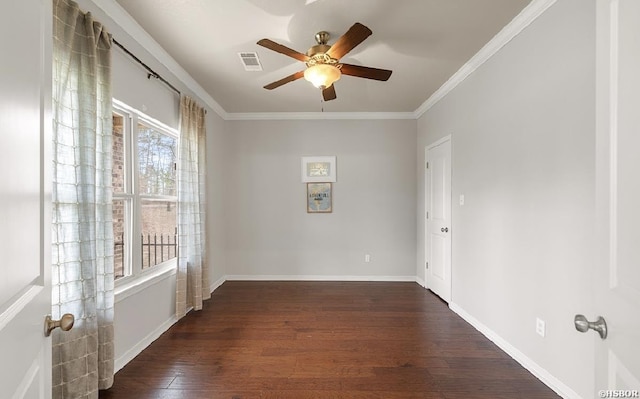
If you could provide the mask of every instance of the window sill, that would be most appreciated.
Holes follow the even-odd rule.
[[[156,266],[144,272],[137,276],[130,276],[117,281],[116,280],[114,292],[115,303],[117,303],[144,290],[149,287],[167,278],[176,274],[177,268],[177,261],[175,259]]]

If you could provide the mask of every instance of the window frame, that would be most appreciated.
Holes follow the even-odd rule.
[[[139,182],[139,161],[137,152],[138,144],[138,125],[142,124],[176,139],[176,151],[179,144],[179,133],[177,129],[171,127],[117,99],[112,100],[113,113],[123,118],[124,163],[123,167],[124,183],[122,193],[113,193],[113,200],[124,200],[125,223],[124,227],[125,243],[123,254],[123,276],[115,279],[115,291],[118,301],[167,276],[175,274],[177,266],[177,249],[175,257],[161,263],[143,269],[142,255],[140,251],[135,249],[141,248],[142,222],[141,218],[143,201],[155,200],[173,201],[177,208],[177,174],[176,178],[176,196],[145,194],[140,193]],[[127,295],[119,295],[126,291]]]

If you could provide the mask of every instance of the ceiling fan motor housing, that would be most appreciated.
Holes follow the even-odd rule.
[[[319,44],[313,46],[307,51],[306,55],[310,57],[312,57],[317,54],[324,54],[332,47],[326,44]]]

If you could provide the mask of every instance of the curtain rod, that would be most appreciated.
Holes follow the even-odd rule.
[[[142,66],[149,72],[147,76],[149,80],[152,76],[153,77],[161,81],[174,91],[179,95],[181,95],[181,93],[178,89],[165,79],[157,73],[142,61],[115,39],[112,39],[113,43],[117,45],[121,49],[129,56],[137,62]]]

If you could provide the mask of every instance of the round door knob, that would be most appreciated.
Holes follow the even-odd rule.
[[[577,331],[584,333],[591,329],[597,332],[603,340],[607,338],[607,327],[605,319],[601,316],[598,316],[598,319],[594,322],[589,322],[584,315],[579,314],[574,317],[574,324]]]
[[[47,315],[45,319],[45,335],[46,337],[50,336],[52,331],[56,328],[60,328],[64,331],[69,331],[73,327],[75,319],[72,314],[67,313],[62,316],[60,320],[52,320],[51,316]]]

